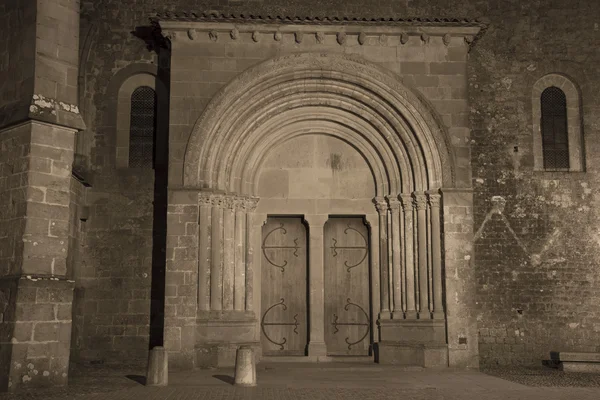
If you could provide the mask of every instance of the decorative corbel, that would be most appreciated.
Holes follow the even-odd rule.
[[[347,36],[345,32],[338,32],[337,35],[337,41],[340,45],[344,45],[346,42]]]
[[[446,33],[442,38],[443,42],[447,47],[450,43],[452,38],[450,34]]]
[[[274,40],[277,41],[281,41],[282,39],[282,33],[278,31],[274,33]]]
[[[295,42],[299,44],[302,43],[304,35],[303,32],[295,32]]]
[[[252,34],[252,38],[254,42],[258,42],[259,40],[259,33],[258,31],[254,31]]]
[[[405,44],[409,41],[410,37],[408,33],[403,32],[400,36],[400,40],[401,44]]]
[[[237,40],[239,37],[239,30],[236,28],[235,28],[231,30],[230,35],[231,39],[233,40]]]
[[[216,42],[218,39],[218,32],[214,30],[210,30],[208,34],[211,41]]]
[[[360,45],[364,45],[366,41],[367,37],[366,33],[365,32],[361,32],[358,36],[358,42]]]
[[[187,34],[190,40],[195,40],[197,37],[197,31],[195,29],[191,28],[189,30],[188,28]]]
[[[324,42],[325,38],[325,36],[323,32],[316,32],[315,36],[316,38],[317,43],[322,44]]]

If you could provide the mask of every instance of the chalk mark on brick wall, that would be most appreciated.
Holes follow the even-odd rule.
[[[552,246],[558,237],[560,232],[558,228],[555,228],[553,232],[543,246],[540,252],[531,255],[527,247],[512,228],[503,211],[505,207],[506,201],[502,196],[493,196],[491,200],[492,202],[492,209],[489,211],[481,225],[475,234],[474,241],[479,240],[482,236],[485,226],[494,214],[499,214],[506,227],[519,246],[529,257],[533,265],[537,265],[541,264],[541,258]]]

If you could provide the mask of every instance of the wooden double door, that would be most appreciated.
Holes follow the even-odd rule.
[[[331,217],[323,227],[323,271],[317,271],[325,279],[311,279],[308,262],[310,231],[300,217],[269,217],[262,231],[261,296],[261,342],[264,356],[307,356],[307,345],[311,337],[310,313],[323,314],[324,336],[328,355],[336,356],[353,355],[368,355],[372,338],[371,331],[369,253],[368,231],[361,217]],[[324,290],[324,302],[321,310],[311,310],[308,305],[311,290]]]

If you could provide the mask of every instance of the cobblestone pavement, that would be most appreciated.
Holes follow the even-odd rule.
[[[426,399],[439,400],[465,399],[490,400],[542,399],[547,400],[600,400],[600,379],[598,375],[577,374],[565,374],[555,370],[514,368],[492,370],[487,373],[459,370],[425,370],[372,365],[334,364],[269,364],[259,366],[257,371],[259,386],[255,388],[239,388],[232,386],[233,369],[201,370],[175,373],[170,375],[170,385],[164,388],[146,387],[139,383],[144,380],[141,374],[114,370],[100,369],[74,375],[70,388],[0,395],[0,400],[56,400],[60,399],[123,400],[133,399],[152,400],[189,400],[196,399],[219,400],[249,399],[274,400],[336,400],[340,399],[381,400],[393,399],[412,400]],[[503,375],[509,380],[498,378]]]

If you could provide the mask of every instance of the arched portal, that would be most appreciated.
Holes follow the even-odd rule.
[[[195,125],[185,153],[183,187],[198,191],[199,228],[198,299],[199,320],[196,341],[199,348],[217,337],[233,348],[241,343],[259,343],[261,332],[270,352],[285,351],[285,336],[307,331],[306,341],[295,340],[294,354],[302,351],[302,343],[307,343],[305,356],[328,356],[336,338],[326,337],[337,333],[340,326],[354,322],[338,323],[338,311],[328,303],[327,293],[341,305],[356,308],[364,326],[352,335],[371,342],[358,344],[360,351],[373,351],[379,362],[401,362],[409,364],[448,364],[442,284],[442,235],[440,223],[440,188],[455,185],[455,167],[447,135],[426,100],[403,85],[393,73],[362,59],[348,56],[305,53],[273,58],[242,73],[216,95]],[[281,157],[301,165],[307,178],[321,177],[323,163],[335,164],[321,151],[328,146],[343,149],[343,156],[355,161],[356,170],[346,171],[346,185],[355,185],[362,178],[366,191],[337,191],[328,197],[299,188],[301,196],[291,196],[289,190],[274,194],[263,187],[269,169],[286,173]],[[358,305],[332,290],[324,292],[325,276],[345,276],[323,273],[334,264],[343,272],[345,264],[334,258],[340,249],[363,251],[360,260],[363,276],[334,287],[355,289],[357,282],[368,286],[353,293],[364,297]],[[295,286],[279,276],[298,254],[304,254],[307,291],[300,277],[294,274]],[[365,230],[364,223],[369,227],[363,245],[338,245],[351,227],[356,233]],[[228,314],[230,331],[225,335],[212,319]],[[287,236],[288,232],[302,232],[303,223],[309,236],[305,241]],[[287,316],[288,304],[303,307],[298,299],[307,297],[305,307]],[[310,295],[286,300],[296,286]],[[308,315],[304,320],[310,329],[298,329],[298,315]],[[259,272],[266,267],[277,268],[267,274]],[[269,217],[268,228],[268,233],[262,227]],[[265,290],[276,291],[264,297]],[[338,354],[345,347],[336,345]],[[271,286],[277,281],[280,289]]]
[[[343,128],[349,141],[352,130],[361,141],[366,142],[375,155],[373,168],[385,171],[384,181],[378,182],[378,194],[385,196],[406,192],[430,190],[445,186],[453,186],[454,168],[447,136],[425,100],[407,88],[391,72],[363,60],[350,56],[303,53],[279,57],[265,62],[243,73],[223,89],[211,102],[194,127],[185,155],[184,170],[184,186],[217,190],[244,195],[254,195],[256,183],[252,181],[257,166],[246,163],[266,153],[269,148],[285,137],[287,129],[281,128],[299,121],[313,121],[316,127],[320,121],[333,122]]]

